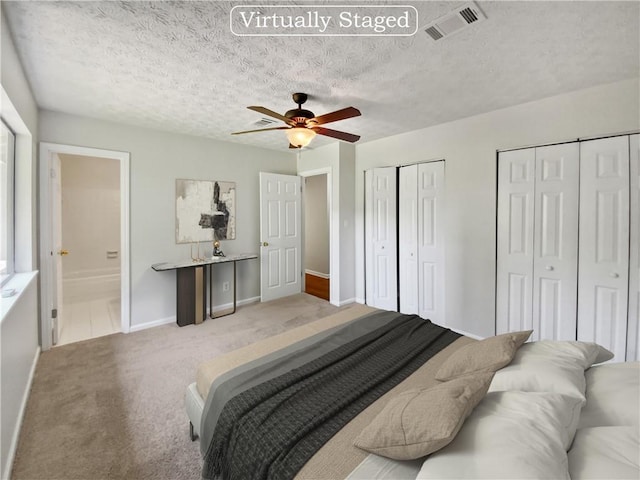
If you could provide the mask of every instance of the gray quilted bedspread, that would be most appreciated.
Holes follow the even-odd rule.
[[[203,478],[231,480],[286,479],[292,478],[320,447],[361,411],[411,374],[438,352],[457,339],[460,335],[414,315],[404,315],[393,312],[381,312],[373,315],[390,315],[390,321],[288,372],[247,389],[227,401],[220,414],[204,459]],[[344,328],[331,336],[345,335]]]

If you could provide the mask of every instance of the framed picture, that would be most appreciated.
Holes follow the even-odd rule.
[[[236,216],[235,212],[236,198],[236,182],[176,179],[176,243],[189,243],[193,242],[235,239]]]

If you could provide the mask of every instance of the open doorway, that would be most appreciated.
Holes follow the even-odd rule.
[[[54,345],[69,343],[118,332],[128,333],[130,322],[129,233],[129,153],[48,143],[40,143],[41,270],[42,292],[41,338],[42,350],[47,350]]]
[[[304,253],[305,279],[305,292],[328,301],[330,300],[330,239],[327,174],[319,174],[304,177],[305,186],[304,201],[305,216]]]
[[[120,162],[116,159],[66,154],[56,154],[59,158],[59,198],[54,201],[60,205],[60,270],[58,274],[58,287],[57,346],[119,332],[121,331],[120,256]]]

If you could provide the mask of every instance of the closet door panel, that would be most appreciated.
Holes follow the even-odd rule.
[[[400,312],[407,314],[419,314],[418,269],[418,198],[417,194],[418,186],[418,165],[411,165],[399,169],[399,190],[398,195],[399,206],[398,213],[399,243],[399,275],[400,297]]]
[[[580,158],[580,211],[578,301],[578,340],[597,342],[615,353],[614,361],[624,361],[626,350],[629,268],[629,137],[623,136],[582,142]]]
[[[419,262],[418,275],[419,301],[419,315],[441,325],[445,325],[444,296],[444,231],[443,226],[445,165],[444,161],[432,162],[417,165],[418,230],[418,254]]]
[[[498,164],[498,198],[497,265],[496,334],[532,328],[532,315],[534,216],[534,190],[535,148],[500,152]],[[533,339],[539,339],[537,330],[533,335]]]
[[[536,148],[534,227],[533,306],[532,324],[538,339],[565,340],[575,340],[576,336],[577,297],[578,223],[579,151],[579,143],[569,143]]]
[[[371,173],[366,173],[365,195],[369,205],[365,219],[365,230],[368,238],[366,255],[367,283],[366,287],[367,299],[367,304],[382,309],[396,311],[398,307],[397,288],[397,260],[396,179],[397,169],[393,167],[372,169]]]
[[[629,304],[627,348],[626,361],[640,361],[640,135],[635,134],[630,137],[630,244],[629,267]]]

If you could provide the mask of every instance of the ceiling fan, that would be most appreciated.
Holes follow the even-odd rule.
[[[302,105],[307,101],[308,96],[304,93],[295,93],[291,96],[299,108],[290,110],[283,115],[261,106],[249,106],[248,109],[282,120],[288,126],[275,127],[231,133],[234,135],[266,131],[275,130],[285,130],[289,141],[289,148],[301,148],[307,146],[317,134],[323,135],[353,143],[359,140],[361,136],[322,127],[320,125],[359,116],[361,112],[352,106],[316,117],[314,113],[308,110],[302,109]]]

